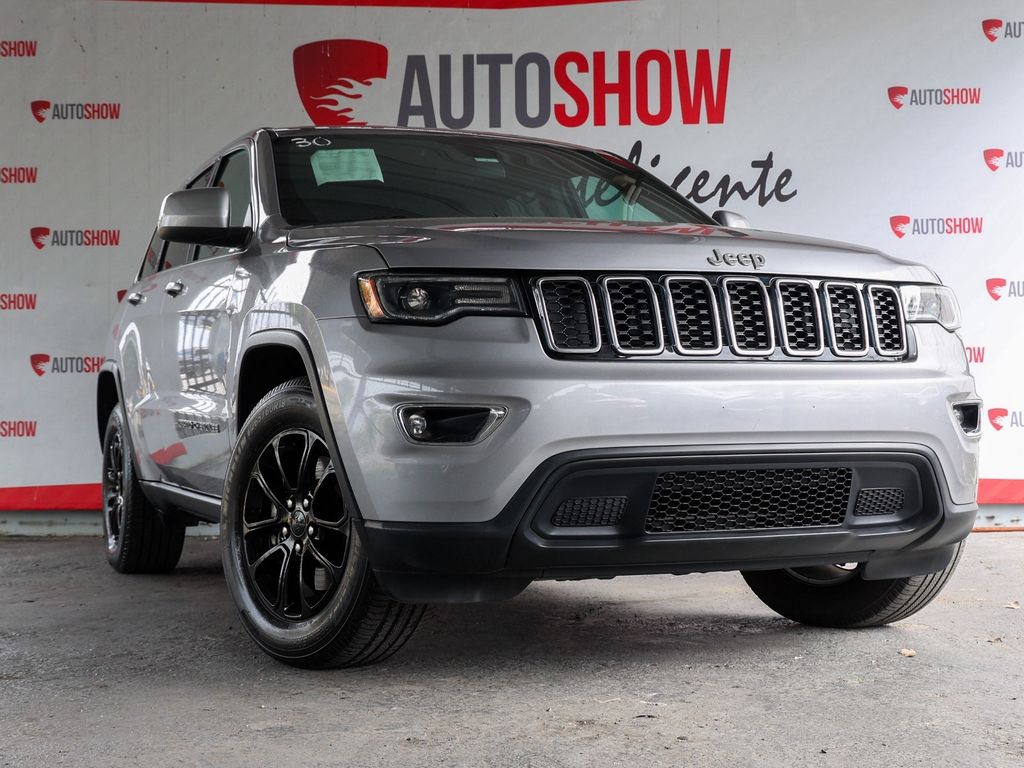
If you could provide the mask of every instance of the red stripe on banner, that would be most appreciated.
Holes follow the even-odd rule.
[[[979,480],[978,499],[979,504],[1024,504],[1024,480],[1010,479],[983,479]]]
[[[636,2],[636,0],[116,0],[122,2],[172,3],[256,5],[321,6],[401,7],[474,9],[491,10],[506,10],[530,8],[594,4],[613,2]]]
[[[0,488],[0,511],[42,511],[97,510],[102,508],[100,483]],[[1024,504],[1024,480],[1008,479],[982,479],[979,484],[978,504]]]
[[[102,508],[101,491],[100,483],[0,488],[0,511],[56,511],[79,510],[97,510]]]

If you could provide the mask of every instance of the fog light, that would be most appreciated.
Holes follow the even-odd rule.
[[[457,444],[468,445],[479,443],[494,431],[507,414],[507,408],[500,406],[403,404],[396,408],[397,421],[406,438],[415,444]]]
[[[427,421],[425,416],[417,412],[410,412],[406,418],[406,422],[410,436],[416,439],[422,438],[427,432]]]
[[[970,435],[976,435],[980,433],[981,427],[981,404],[978,402],[969,402],[965,403],[956,403],[952,405],[952,409],[955,420],[965,434]]]

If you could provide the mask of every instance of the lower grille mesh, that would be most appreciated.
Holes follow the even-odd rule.
[[[905,494],[901,488],[864,488],[859,491],[853,514],[860,516],[872,516],[894,514],[901,512],[904,508]]]
[[[852,470],[847,467],[815,468],[706,470],[661,473],[657,477],[645,523],[646,533],[690,532],[837,526],[844,522],[851,492]]]
[[[552,519],[553,525],[560,527],[586,527],[614,525],[620,521],[627,505],[627,497],[581,497],[564,500],[558,507]]]

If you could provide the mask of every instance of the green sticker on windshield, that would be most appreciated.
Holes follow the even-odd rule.
[[[374,151],[368,148],[356,149],[324,149],[316,151],[311,155],[311,163],[317,185],[335,182],[383,181],[382,172]]]

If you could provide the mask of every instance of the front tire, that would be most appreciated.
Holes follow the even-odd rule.
[[[342,495],[308,380],[301,377],[277,386],[260,401],[241,429],[227,469],[221,515],[223,564],[227,583],[245,629],[266,653],[285,663],[306,668],[351,667],[379,662],[393,654],[408,640],[424,612],[424,607],[400,603],[389,597],[377,583]]]
[[[184,540],[185,526],[162,515],[143,495],[128,447],[125,424],[120,404],[116,404],[109,416],[103,440],[102,491],[104,508],[103,531],[108,562],[117,571],[123,573],[164,573],[174,569],[181,555]]]
[[[920,611],[938,595],[954,572],[962,553],[964,542],[960,542],[951,563],[942,571],[921,576],[870,581],[862,578],[860,566],[818,566],[770,571],[743,572],[743,577],[755,594],[769,607],[786,618],[806,625],[840,628],[859,628],[880,626],[902,620]]]

